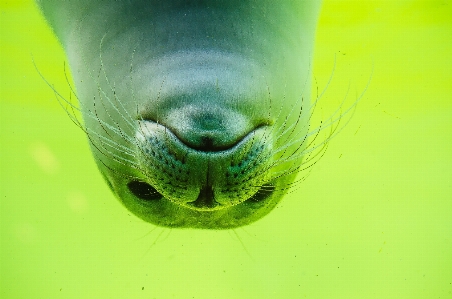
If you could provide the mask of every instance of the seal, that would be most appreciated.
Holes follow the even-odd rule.
[[[77,1],[39,0],[38,4],[67,53],[79,105],[68,109],[81,109],[83,122],[72,116],[88,137],[95,160],[108,185],[123,204],[138,217],[156,225],[174,228],[230,229],[249,224],[268,214],[295,183],[295,177],[305,163],[303,159],[313,149],[308,143],[309,119],[312,114],[310,99],[311,67],[315,29],[320,5],[319,1],[291,0],[165,0]]]

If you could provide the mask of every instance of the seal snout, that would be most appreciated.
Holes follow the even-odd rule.
[[[218,210],[237,205],[253,197],[264,185],[268,184],[272,148],[269,133],[269,128],[264,126],[258,127],[222,143],[220,139],[224,137],[206,134],[209,130],[195,132],[188,138],[182,140],[171,130],[164,126],[151,121],[139,121],[139,129],[136,136],[138,143],[138,159],[147,182],[151,186],[167,200],[189,209],[202,211],[209,210]],[[257,202],[262,192],[255,196]],[[196,146],[188,146],[195,142]]]

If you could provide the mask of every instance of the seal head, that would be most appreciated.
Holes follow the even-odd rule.
[[[109,186],[127,208],[142,219],[160,226],[220,229],[239,227],[257,221],[272,210],[292,183],[303,160],[310,113],[309,95],[312,48],[318,9],[318,1],[220,0],[194,1],[47,1],[39,2],[42,9],[68,54],[84,122],[81,126],[88,136],[95,159]]]

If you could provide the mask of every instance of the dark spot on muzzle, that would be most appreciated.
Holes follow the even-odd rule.
[[[127,186],[130,191],[137,197],[143,200],[158,200],[162,198],[162,196],[157,190],[147,183],[140,181],[130,181]]]
[[[198,197],[197,200],[191,203],[190,204],[198,208],[214,208],[218,203],[215,202],[214,197],[214,193],[212,187],[213,186],[203,186],[203,188],[201,189]]]

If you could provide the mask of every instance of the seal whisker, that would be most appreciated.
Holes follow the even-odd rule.
[[[93,138],[93,136],[87,131],[85,131],[86,135],[88,138],[92,146],[94,146],[95,149],[96,147],[97,152],[108,158],[112,158],[114,161],[119,163],[123,165],[128,165],[123,162],[124,161],[119,160],[111,153],[105,148],[103,143],[101,142],[100,146],[99,143],[94,141]],[[107,166],[106,163],[103,162],[101,158],[99,158],[100,161],[106,166]],[[106,150],[107,152],[103,151]]]
[[[76,111],[81,112],[80,108],[74,105],[70,99],[68,100],[64,97],[52,86],[47,81],[38,70],[38,72],[41,77],[53,90],[57,100],[60,105],[66,112],[69,117],[73,123],[77,125],[87,136],[92,144],[95,145],[96,143],[92,138],[92,133],[90,133],[88,129],[83,125],[76,115]],[[76,96],[75,92],[71,85],[67,76],[65,65],[64,66],[64,71],[66,80],[70,88],[71,92],[68,96],[71,98],[72,93]],[[68,108],[64,107],[62,103],[66,103],[68,105],[72,112],[69,112]],[[91,114],[88,114],[98,120],[100,120],[98,117]],[[102,151],[96,146],[98,150],[108,157],[109,156]],[[132,155],[132,152],[122,151],[127,154]],[[105,137],[101,136],[95,132],[98,137],[102,137],[106,139]],[[103,145],[105,144],[102,141],[102,147],[107,150]],[[106,133],[107,132],[103,126],[102,126]],[[114,158],[118,157],[116,154]],[[110,140],[109,141],[114,142]]]
[[[130,156],[130,157],[134,157],[134,152],[130,151],[130,149],[119,144],[110,139],[106,138],[107,137],[101,135],[94,131],[90,130],[84,130],[91,143],[101,154],[108,158],[112,158],[116,162],[120,163],[124,165],[129,165],[138,170],[138,164],[134,161],[121,156],[116,153],[117,152]],[[93,135],[98,138],[99,142],[97,142],[93,139]],[[115,149],[115,152],[109,149],[110,148]]]
[[[318,102],[322,99],[332,80],[335,72],[336,64],[336,55],[335,57],[333,67],[329,78],[325,86],[320,95],[318,93],[318,87],[317,89],[317,93],[315,101],[310,105],[307,112],[305,113],[309,113],[308,121],[302,127],[304,130],[305,126],[309,126],[311,120],[317,106]],[[285,118],[284,124],[288,121],[288,117]],[[301,112],[300,110],[299,117],[297,120],[298,121],[301,116]],[[288,129],[284,131],[284,133],[291,129],[292,128],[288,128]],[[279,134],[280,137],[284,134]],[[300,109],[302,109],[302,105],[301,104]],[[306,139],[303,136],[302,139]],[[300,98],[303,100],[303,97]],[[290,110],[293,111],[293,110],[294,109]]]
[[[293,153],[289,155],[289,157],[294,155],[294,153],[298,151],[302,146],[310,135],[316,134],[317,139],[317,135],[316,130],[324,129],[329,126],[321,126],[312,131],[307,133],[306,135],[296,139],[294,139],[289,143],[287,139],[284,143],[285,145],[275,150],[275,155],[283,149],[283,153],[280,155],[281,157],[285,156],[287,149],[297,143],[301,144],[297,148]],[[328,81],[325,87],[320,95],[317,95],[316,99],[313,104],[309,109],[309,114],[308,121],[303,125],[303,129],[305,126],[309,126],[309,124],[319,101],[323,96],[327,89],[333,77],[336,63],[336,58],[335,58],[332,72]],[[301,110],[297,120],[297,124],[301,117]],[[339,107],[341,107],[347,96],[345,96],[343,101]],[[300,156],[306,153],[304,150],[299,156]],[[308,148],[311,146],[309,145],[306,147]],[[293,130],[291,133],[292,134]]]
[[[295,137],[292,137],[292,140],[289,140],[289,138],[297,128],[295,125],[284,142],[282,142],[285,146],[281,146],[276,149],[275,149],[273,157],[274,156],[278,155],[282,150],[282,153],[278,156],[282,157],[286,155],[286,151],[292,147],[293,145],[298,144],[296,151],[303,145],[306,140],[308,136],[307,134],[303,136],[300,138],[294,140]],[[300,108],[300,111],[299,116],[296,122],[297,125],[302,116],[302,112]],[[298,127],[299,131],[296,133],[296,137],[297,136],[303,132]],[[280,139],[283,137],[279,137],[276,144],[281,144]],[[302,126],[303,130],[306,126],[309,127],[307,124]],[[309,121],[312,116],[312,113],[308,119]]]
[[[103,110],[102,110],[115,125],[117,127],[112,126],[106,121],[102,121],[97,111],[96,101],[96,97],[93,98],[94,117],[99,123],[104,131],[109,137],[113,139],[113,137],[107,132],[106,127],[111,131],[125,140],[129,141],[129,142],[133,140],[133,138],[124,132],[124,131],[119,124],[111,114],[105,104],[104,99],[107,99],[108,103],[112,106],[117,113],[121,116],[123,120],[127,122],[127,120],[122,114],[117,107],[111,100],[109,96],[105,93],[98,83],[98,93]],[[128,123],[133,130],[137,126],[135,126],[129,122]],[[121,102],[116,98],[115,94],[116,102]]]
[[[131,61],[129,71],[130,77],[129,75],[131,85],[130,89],[132,97],[132,102],[134,102],[136,109],[135,113],[136,117],[131,117],[128,113],[121,101],[121,106],[126,112],[128,117],[133,121],[144,121],[138,110],[139,108],[138,102],[135,96],[135,91],[133,87],[133,64],[134,56],[136,51],[136,47],[132,52]],[[144,145],[143,145],[138,141],[136,136],[134,136],[133,141],[134,145],[145,159],[146,162],[152,165],[152,161],[147,156],[147,152]],[[144,131],[143,126],[135,126],[136,130],[140,132],[142,136],[146,136]],[[153,177],[152,173],[147,173],[143,170],[141,170],[142,174],[152,181]],[[136,159],[136,152],[132,150]]]
[[[107,115],[110,120],[115,124],[116,128],[115,130],[113,126],[109,126],[110,130],[111,130],[121,137],[125,140],[129,140],[128,141],[132,139],[133,138],[126,133],[125,133],[123,129],[122,130],[120,125],[111,114],[106,107],[102,97],[101,98],[101,103],[104,108],[103,112]],[[132,126],[132,129],[135,130],[136,126]],[[120,112],[118,110],[117,112],[122,116]],[[97,112],[96,113],[96,117],[98,117]],[[105,122],[106,124],[108,123],[106,122]]]
[[[98,117],[96,113],[89,113],[88,116],[98,122],[100,126],[110,138],[108,138],[104,136],[102,136],[104,140],[110,139],[109,140],[113,143],[119,145],[121,145],[120,144],[113,140],[115,139],[107,132],[109,131],[119,136],[124,140],[128,141],[129,143],[134,142],[134,138],[125,134],[122,130],[117,128],[102,120]],[[98,133],[93,130],[91,130],[92,132],[96,133]],[[102,135],[100,134],[96,134],[100,136]],[[123,146],[123,148],[128,148],[124,146]]]
[[[267,155],[263,155],[263,151],[260,151],[257,155],[253,157],[254,159],[254,163],[248,163],[248,166],[243,170],[247,171],[253,167],[251,166],[265,161],[269,158]],[[262,138],[262,144],[266,144],[268,140],[272,135],[279,135],[278,133],[279,129],[272,127],[272,128],[268,133],[266,132]],[[269,109],[271,112],[271,93],[268,84],[267,85],[267,89],[268,97],[270,105]],[[282,126],[281,124],[280,128],[284,128],[286,126],[289,116],[286,116],[286,118]],[[302,103],[300,105],[300,112],[298,116],[297,123],[298,125],[298,121],[301,117],[302,107]],[[284,104],[282,104],[280,107],[278,115],[278,118],[281,113],[284,105]],[[284,99],[285,97],[285,91],[284,93],[283,98],[283,103],[286,101]],[[296,126],[295,124],[292,129],[295,130]],[[301,96],[301,103],[302,101],[303,103],[303,98]],[[286,85],[285,84],[284,90],[286,89]],[[292,111],[288,114],[291,114],[293,110],[290,110]],[[265,170],[268,170],[272,167],[269,168]],[[308,80],[306,80],[305,85],[307,81]],[[286,133],[282,133],[280,134],[284,134]],[[289,133],[292,134],[293,132]],[[288,136],[287,139],[289,138]]]
[[[296,163],[295,166],[291,166],[287,169],[273,173],[272,179],[275,180],[285,176],[304,171],[311,168],[325,153],[328,144],[324,139],[319,146],[313,146],[313,144],[318,137],[320,132],[323,130],[321,120],[321,123],[317,130],[312,131],[304,136],[293,141],[288,144],[277,149],[276,152],[280,151],[284,148],[283,154],[279,155],[280,157],[273,162],[270,167],[273,168],[285,163],[295,162],[299,160],[300,158],[305,157],[301,163]],[[286,184],[286,187],[276,189],[284,192],[292,188],[305,179],[303,176],[302,178],[298,179],[293,182]],[[297,143],[299,144],[295,150],[288,156],[286,154],[288,148]],[[316,135],[305,148],[303,145],[312,134]],[[331,133],[338,128],[336,127],[330,132],[330,136],[334,133]],[[312,109],[309,119],[313,116]],[[302,149],[303,147],[303,151],[299,152]],[[306,166],[309,162],[310,164]]]
[[[97,148],[95,144],[94,140],[92,140],[92,137],[88,130],[80,121],[76,115],[75,110],[80,112],[80,108],[79,108],[73,104],[72,104],[71,100],[67,100],[64,96],[63,96],[44,78],[42,74],[37,68],[35,64],[34,64],[38,73],[41,77],[53,91],[57,101],[63,109],[67,114],[73,123],[77,125],[85,134],[93,145]],[[63,103],[65,103],[69,106],[72,111],[72,114],[67,108],[63,106]],[[71,84],[69,84],[71,91],[75,94],[74,90],[72,88]],[[65,76],[68,83],[68,79],[66,73],[66,72],[65,72]],[[71,99],[71,92],[69,95],[70,99]],[[65,70],[65,66],[64,65],[64,70]],[[99,152],[101,152],[100,149]]]
[[[296,101],[296,102],[293,103],[292,108],[289,113],[286,117],[283,123],[280,127],[282,130],[276,132],[276,135],[281,137],[287,133],[287,131],[291,130],[291,132],[287,138],[286,140],[290,138],[290,136],[294,131],[300,121],[303,110],[304,96],[306,88],[307,85],[309,80],[309,76],[306,76],[305,80],[304,81],[302,89],[301,87],[302,92]],[[295,110],[299,110],[298,116],[295,124],[291,124],[288,129],[283,129],[286,127],[288,120],[292,114]],[[307,72],[307,73],[311,73],[311,59],[310,57]],[[285,98],[285,91],[284,94],[283,99],[280,110],[281,111],[283,106],[286,101]],[[286,90],[287,86],[287,82],[284,85],[284,90]],[[301,107],[299,109],[295,109],[296,105],[297,106]]]
[[[128,155],[130,157],[134,158],[134,151],[127,147],[115,141],[109,131],[114,133],[124,139],[130,142],[134,141],[134,139],[125,135],[117,124],[118,129],[112,126],[106,122],[101,120],[99,116],[97,110],[96,101],[94,98],[93,105],[94,109],[94,113],[89,113],[88,115],[96,120],[99,124],[108,137],[102,135],[93,130],[86,130],[86,133],[90,136],[96,136],[101,144],[99,144],[103,149],[102,154],[108,157],[113,158],[116,162],[125,163],[129,163],[133,168],[137,168],[137,164],[132,160],[122,157],[116,153],[109,149],[109,148],[113,149],[117,152]],[[92,144],[94,141],[91,137]]]
[[[137,176],[130,175],[122,172],[112,167],[111,167],[106,163],[98,156],[97,156],[102,165],[114,173],[123,178],[126,178],[132,180],[138,180],[138,181],[142,180],[142,178]],[[125,166],[129,166],[126,164],[124,164],[118,161],[116,162],[120,163]],[[101,152],[100,150],[99,152]],[[138,170],[140,170],[139,168]]]
[[[302,89],[301,87],[302,92],[296,101],[292,105],[292,109],[290,109],[289,114],[285,116],[285,119],[275,133],[275,136],[280,136],[281,139],[288,131],[292,131],[287,138],[288,140],[298,124],[299,120],[301,119],[301,115],[303,110],[304,96],[309,79],[307,75],[304,81]],[[287,123],[292,114],[295,110],[299,110],[297,118],[296,124],[291,124],[287,129],[286,127]],[[282,103],[280,107],[280,113],[286,102],[286,94],[287,82],[284,85],[284,93]],[[309,65],[308,63],[307,73],[311,73],[311,59],[309,59]],[[298,109],[293,109],[297,106],[301,107]],[[279,140],[275,141],[279,143]]]
[[[298,166],[294,167],[287,171],[283,171],[275,178],[283,177],[291,174],[305,172],[306,170],[310,171],[305,176],[298,178],[291,182],[286,183],[284,187],[281,187],[277,190],[284,192],[289,191],[290,193],[296,191],[299,186],[301,182],[305,180],[312,170],[314,165],[322,158],[326,151],[328,144],[326,143],[323,148],[319,151],[315,153],[313,158],[310,153],[307,161],[303,162]],[[315,162],[313,160],[316,158]],[[309,161],[313,161],[312,163]],[[307,163],[311,163],[307,165]]]
[[[32,57],[32,61],[35,68],[38,74],[41,78],[50,88],[53,92],[56,99],[58,103],[66,113],[71,121],[77,126],[83,130],[83,126],[74,111],[74,109],[80,113],[80,109],[72,103],[71,98],[71,92],[69,95],[70,99],[69,100],[64,97],[44,76],[40,71],[37,66],[33,58]],[[63,104],[63,103],[67,104],[71,109],[72,111],[72,115],[71,113]],[[73,92],[73,90],[70,84],[69,85],[72,92]],[[65,69],[65,63],[64,65],[64,71]],[[77,97],[75,93],[73,94]],[[68,80],[67,78],[66,76],[66,80]]]
[[[275,161],[268,165],[258,173],[250,174],[241,180],[241,184],[250,184],[247,190],[258,190],[266,183],[267,179],[265,179],[265,175],[269,170],[278,165]],[[250,160],[247,164],[248,166],[243,170],[246,171],[251,169],[253,165],[264,162],[269,159],[269,155],[265,155],[263,151],[259,151],[258,155],[252,157],[253,160]],[[283,176],[278,176],[276,177],[272,175],[270,181]],[[255,186],[256,182],[260,182],[260,185]],[[287,175],[287,171],[284,171],[285,175]],[[275,190],[275,188],[273,187],[270,189]],[[269,135],[263,135],[266,137]]]
[[[314,138],[303,152],[294,157],[284,159],[283,163],[292,161],[304,155],[309,154],[298,167],[293,167],[286,171],[282,171],[280,175],[288,175],[294,172],[301,172],[309,168],[310,170],[321,158],[325,154],[329,141],[333,139],[340,131],[346,127],[351,120],[356,109],[356,106],[363,96],[367,89],[371,79],[369,79],[368,83],[361,94],[359,95],[355,101],[345,112],[341,112],[338,117],[334,117],[343,106],[348,93],[348,89],[346,95],[341,103],[334,113],[333,112],[327,120],[327,125],[323,125],[323,122],[315,129],[308,134],[310,135],[315,134]],[[314,145],[313,143],[317,138],[319,133],[329,127],[331,130],[327,137],[318,145]],[[289,188],[296,186],[306,178],[302,177],[289,184]],[[349,114],[353,109],[353,112],[348,119],[346,123],[340,126],[340,122],[345,115]]]
[[[126,113],[127,118],[120,111],[118,107],[106,93],[101,87],[99,81],[97,84],[98,88],[98,92],[99,96],[101,99],[101,102],[104,107],[106,113],[108,114],[109,118],[117,124],[115,120],[108,111],[108,110],[105,105],[105,103],[102,99],[106,99],[107,101],[111,106],[121,117],[121,119],[125,121],[125,123],[129,125],[129,128],[133,130],[136,127],[133,122],[133,118],[132,118]],[[126,111],[126,110],[122,103],[117,97],[114,87],[110,87],[112,88],[111,90],[113,94],[114,99],[120,104],[124,111]]]
[[[292,174],[301,172],[312,167],[313,165],[317,163],[319,159],[323,156],[326,151],[328,144],[322,141],[321,145],[314,150],[307,148],[310,150],[306,150],[301,154],[297,158],[306,157],[302,162],[282,171],[275,173],[276,176],[275,179]],[[283,162],[279,161],[275,164],[280,164],[287,163],[296,158],[290,159],[286,159],[286,158],[281,160]],[[293,182],[286,185],[292,185],[296,184],[297,180]],[[317,138],[317,134],[315,138]],[[308,154],[308,156],[305,155]]]
[[[111,150],[106,147],[108,147],[113,149],[120,153],[127,155],[131,157],[135,157],[135,153],[128,148],[121,145],[115,142],[110,139],[104,137],[104,136],[100,135],[96,132],[92,132],[91,131],[90,136],[94,135],[94,136],[98,137],[101,147],[106,150],[112,155],[114,156],[118,155],[116,154]],[[129,162],[131,163],[135,163],[134,161],[130,160]]]
[[[114,110],[121,116],[122,120],[124,120],[126,124],[128,124],[130,129],[134,130],[136,127],[133,122],[133,118],[129,114],[126,109],[121,100],[119,100],[117,96],[115,87],[115,83],[112,84],[106,72],[102,56],[102,50],[103,42],[107,34],[106,32],[102,38],[99,45],[99,52],[100,66],[97,78],[97,82],[98,92],[103,106],[110,119],[118,125],[115,120],[108,111],[103,100],[101,100],[105,98]],[[102,71],[103,76],[108,86],[113,94],[113,97],[120,106],[119,108],[107,94],[101,86],[99,78]],[[123,112],[118,109],[121,108]]]
[[[284,149],[284,155],[287,149],[293,145],[299,143],[300,145],[288,156],[281,155],[281,159],[279,159],[278,163],[284,163],[293,161],[303,157],[305,155],[314,152],[319,148],[321,148],[320,151],[322,151],[324,147],[332,137],[337,128],[339,124],[337,123],[335,128],[332,128],[329,137],[321,141],[321,143],[315,146],[315,142],[319,136],[320,132],[329,127],[335,123],[340,121],[341,118],[338,118],[335,122],[331,123],[330,122],[327,126],[323,126],[323,121],[319,122],[322,123],[315,129],[311,131],[304,137],[294,141],[282,147],[275,152]],[[312,136],[315,134],[314,138],[312,139],[303,151],[297,154],[308,137]]]

